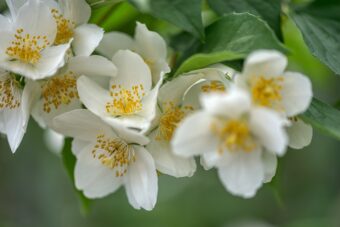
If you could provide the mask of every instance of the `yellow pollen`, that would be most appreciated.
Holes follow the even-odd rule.
[[[59,11],[55,9],[52,9],[51,11],[54,18],[57,24],[57,32],[56,37],[54,41],[54,44],[57,45],[68,43],[71,38],[73,37],[74,33],[74,31],[75,23],[63,17],[63,15],[59,13]]]
[[[235,151],[239,151],[250,152],[256,148],[256,144],[254,139],[251,134],[247,122],[241,120],[234,119],[223,122],[214,123],[211,127],[213,133],[219,137],[220,141],[219,148],[219,152],[222,154],[225,149],[232,152]]]
[[[15,39],[11,42],[11,46],[6,49],[6,54],[14,59],[16,59],[22,61],[26,63],[33,64],[37,63],[40,60],[41,56],[41,51],[51,44],[48,41],[46,36],[32,36],[29,34],[25,34],[23,29],[17,29],[15,34],[14,37]]]
[[[92,151],[93,158],[100,160],[103,165],[111,169],[115,169],[115,173],[116,177],[122,177],[127,171],[130,164],[136,161],[136,157],[133,148],[124,141],[118,138],[110,139],[106,138],[103,134],[97,136],[96,144]]]
[[[185,116],[187,115],[188,111],[192,111],[193,107],[189,106],[185,106],[181,108],[179,106],[175,106],[172,102],[170,102],[163,105],[166,106],[165,110],[163,114],[160,118],[158,133],[155,139],[160,141],[162,140],[166,141],[170,141],[172,138],[174,132],[178,125]]]
[[[10,77],[8,77],[4,79],[0,79],[0,110],[5,109],[14,109],[19,108],[21,103],[20,98],[19,82],[14,79]]]
[[[281,90],[282,92],[282,85],[284,78],[282,77],[278,77],[266,78],[262,76],[261,76],[252,81],[251,85],[251,89],[253,100],[255,103],[259,105],[277,109],[280,109],[280,102],[282,99]]]
[[[61,104],[69,105],[73,99],[80,99],[77,90],[76,84],[77,78],[72,71],[67,73],[67,74],[60,76],[56,76],[49,79],[42,85],[42,89],[43,107],[44,112],[49,113],[51,112],[51,108],[54,107],[56,110]]]
[[[206,93],[215,92],[224,92],[226,90],[225,87],[222,82],[218,81],[211,81],[210,83],[202,86],[201,88],[202,92]]]
[[[135,85],[128,89],[125,88],[120,85],[113,85],[111,86],[110,95],[113,99],[111,102],[107,102],[105,107],[107,112],[108,113],[114,116],[132,115],[142,110],[142,98],[143,98],[145,94],[143,85],[139,84],[140,85]]]

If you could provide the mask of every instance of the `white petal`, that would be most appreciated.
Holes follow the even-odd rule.
[[[152,79],[150,70],[148,66],[144,61],[139,55],[128,50],[121,50],[116,53],[112,59],[118,70],[117,77],[113,78],[111,84],[121,84],[124,88],[129,89],[133,86],[141,84],[146,92],[150,91],[152,83]]]
[[[275,112],[271,110],[263,108],[255,108],[251,111],[250,120],[250,125],[252,133],[259,139],[264,147],[270,151],[275,153],[281,156],[285,153],[288,143],[288,139],[286,133],[284,129],[284,125],[285,121]]]
[[[81,76],[77,81],[77,86],[78,92],[80,99],[87,108],[92,112],[99,116],[109,116],[105,108],[106,104],[111,101],[111,98],[108,91],[104,89],[100,86],[98,85],[87,77],[85,76]]]
[[[196,112],[186,118],[182,121],[177,129],[174,134],[173,138],[171,142],[173,152],[177,155],[184,157],[191,157],[195,155],[203,154],[209,152],[216,152],[218,144],[218,138],[211,133],[211,127],[214,121],[214,118],[204,112]]]
[[[246,198],[250,198],[254,196],[256,192],[261,186],[263,182],[264,178],[264,171],[261,156],[261,151],[255,150],[251,152],[226,152],[225,154],[229,158],[225,158],[222,166],[218,166],[218,174],[220,179],[225,187],[231,194],[239,196]]]
[[[73,49],[76,56],[90,56],[95,49],[99,44],[102,38],[103,38],[104,30],[96,25],[92,24],[85,24],[78,27],[74,30],[74,40],[72,44]]]
[[[191,177],[196,170],[196,163],[194,158],[183,158],[175,155],[172,151],[170,145],[169,141],[160,141],[154,138],[157,134],[157,130],[150,135],[151,141],[146,147],[152,156],[154,158],[157,170],[165,174],[176,177]]]
[[[312,86],[310,80],[305,76],[299,73],[286,72],[283,77],[284,77],[282,93],[283,100],[282,101],[287,116],[294,116],[298,114],[302,113],[307,109],[311,102],[313,94],[312,91]]]
[[[10,30],[11,28],[11,23],[9,19],[9,18],[6,17],[2,15],[0,15],[0,27],[2,31],[6,30]]]
[[[283,72],[287,65],[287,59],[284,55],[277,51],[271,50],[259,50],[250,54],[247,58],[245,62],[243,72],[243,76],[247,77],[258,76],[270,77],[282,75]]]
[[[116,67],[112,62],[105,58],[101,56],[97,55],[93,55],[89,56],[77,56],[70,59],[67,65],[68,70],[73,72],[79,75],[91,76],[96,77],[103,76],[107,76],[111,77],[115,76],[117,72],[117,68]]]
[[[23,34],[30,34],[30,36],[45,36],[50,44],[48,45],[52,45],[56,35],[57,29],[56,23],[50,11],[49,7],[40,1],[36,0],[30,0],[19,9],[17,16],[15,20],[15,27],[18,29],[24,29]]]
[[[77,138],[87,141],[91,141],[96,140],[96,138],[99,134],[103,134],[107,136],[113,136],[115,135],[111,128],[95,115],[90,112],[89,110],[74,110],[63,114],[58,116],[54,120],[54,129],[58,132],[66,136]]]
[[[109,124],[114,127],[116,123],[124,127],[133,129],[144,132],[145,131],[150,128],[151,122],[144,118],[144,117],[137,115],[125,115],[127,116],[115,117],[104,117],[103,120],[107,122]]]
[[[136,157],[136,161],[129,166],[127,174],[125,178],[125,186],[128,199],[131,205],[136,209],[142,208],[146,210],[152,210],[156,204],[158,189],[157,181],[158,181],[155,165],[152,157],[144,147],[138,146],[134,146],[135,153]]]
[[[6,0],[7,5],[10,11],[11,16],[14,18],[15,18],[17,14],[19,9],[28,1],[26,0]]]
[[[44,131],[44,140],[49,150],[56,154],[60,154],[62,151],[64,144],[64,136],[52,130],[48,129]]]
[[[308,146],[311,142],[313,135],[313,129],[311,125],[307,124],[301,120],[302,119],[297,118],[297,121],[291,121],[292,125],[287,128],[287,132],[289,137],[289,146],[292,148],[297,149],[301,149],[306,146]]]
[[[59,0],[59,3],[63,11],[63,15],[68,19],[69,19],[75,23],[76,25],[83,24],[87,23],[91,15],[91,9],[90,7],[85,0]]]
[[[251,100],[248,93],[240,88],[233,87],[225,93],[219,93],[215,92],[201,95],[201,104],[204,109],[210,113],[214,115],[223,116],[231,118],[237,118],[245,112],[249,111],[251,104]]]
[[[264,166],[264,183],[266,183],[270,182],[275,175],[277,167],[277,158],[274,154],[267,152],[263,152],[262,154],[262,158]]]
[[[79,139],[75,138],[77,139],[73,139],[72,144],[72,153],[76,156],[78,156],[84,148],[88,147],[91,143],[92,142],[86,141]]]
[[[103,38],[96,50],[98,52],[104,56],[110,59],[111,59],[118,50],[124,50],[129,49],[131,50],[134,42],[132,38],[124,33],[118,32],[108,32],[110,33],[105,33]]]
[[[98,159],[94,158],[92,153],[93,145],[90,145],[84,148],[78,156],[77,159],[74,176],[75,176],[75,184],[78,190],[83,190],[85,196],[89,198],[100,198],[112,193],[118,189],[122,184],[122,178],[115,176],[115,170],[107,167],[102,164]]]
[[[2,62],[10,58],[9,57],[6,53],[6,49],[10,46],[13,39],[13,34],[11,32],[2,30],[1,32],[0,30],[0,63],[3,69],[8,69],[8,67],[4,67],[3,65],[4,63]]]

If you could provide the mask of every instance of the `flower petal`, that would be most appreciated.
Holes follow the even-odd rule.
[[[158,191],[158,187],[157,182],[158,180],[155,166],[154,161],[152,157],[144,147],[138,146],[134,146],[135,153],[136,157],[136,161],[129,166],[126,177],[124,178],[125,182],[125,186],[128,199],[131,205],[136,209],[142,208],[146,210],[152,210],[156,203]]]
[[[282,102],[287,116],[294,116],[298,114],[302,113],[307,109],[311,102],[313,94],[312,91],[312,86],[310,80],[305,76],[299,73],[291,72],[286,72],[284,75],[284,79],[282,87],[282,98],[283,96]]]
[[[250,119],[250,123],[251,131],[261,142],[264,147],[270,151],[275,153],[281,156],[285,153],[288,143],[288,139],[286,133],[284,129],[284,123],[285,123],[284,119],[280,117],[277,113],[271,110],[263,108],[254,108],[251,112]]]
[[[87,110],[80,109],[78,110],[74,110],[63,114],[56,117],[53,122],[53,128],[58,132],[66,136],[72,137],[87,141],[95,141],[98,134],[104,134],[108,136],[115,136],[115,134],[109,125],[105,124],[101,119]]]
[[[28,1],[26,0],[6,0],[7,5],[9,10],[12,17],[15,18],[17,14],[19,9]]]
[[[301,149],[304,147],[308,146],[311,142],[313,135],[313,129],[311,125],[307,124],[301,120],[302,119],[297,118],[297,121],[291,121],[292,125],[287,128],[287,132],[289,137],[289,147],[296,149]]]
[[[277,157],[273,154],[269,152],[264,152],[263,151],[262,156],[264,171],[264,183],[266,183],[270,182],[275,175],[277,167]]]
[[[186,118],[182,121],[177,129],[174,134],[173,138],[171,142],[173,152],[177,155],[183,157],[190,157],[210,152],[217,152],[218,140],[211,132],[211,127],[215,119],[211,116],[205,112],[196,112]]]
[[[64,17],[71,20],[72,21],[77,25],[84,24],[88,22],[90,18],[91,14],[91,9],[87,2],[84,0],[59,0],[59,3],[63,12]]]
[[[133,48],[133,44],[134,42],[132,38],[124,33],[120,32],[108,32],[110,33],[105,33],[103,38],[99,45],[96,49],[97,52],[106,57],[110,59],[114,56],[114,54],[120,50],[132,49]]]
[[[74,40],[72,44],[73,49],[76,56],[90,56],[95,49],[99,44],[102,38],[103,38],[104,30],[96,25],[92,24],[85,24],[78,27],[74,30]]]
[[[255,150],[251,152],[226,152],[225,155],[223,165],[218,166],[218,175],[220,179],[225,187],[231,194],[243,197],[244,198],[250,198],[254,196],[256,192],[261,186],[263,182],[264,178],[264,172],[263,165],[261,157],[262,152],[259,150]]]
[[[78,156],[84,148],[88,147],[91,143],[92,142],[82,140],[80,139],[75,138],[74,140],[73,138],[72,145],[72,153],[76,156]]]
[[[7,30],[9,31],[11,28],[11,21],[9,20],[10,19],[2,15],[0,15],[0,27],[2,31]]]
[[[282,75],[283,72],[287,65],[287,59],[284,55],[277,51],[271,50],[259,50],[250,54],[247,58],[245,62],[243,71],[243,75],[247,78],[254,76],[259,76],[270,77]]]

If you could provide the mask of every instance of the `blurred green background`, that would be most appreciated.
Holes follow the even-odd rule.
[[[272,183],[266,185],[260,190],[255,198],[247,200],[231,196],[220,183],[214,170],[207,172],[200,169],[192,178],[176,179],[163,175],[159,176],[159,191],[158,202],[154,210],[150,212],[134,210],[128,203],[123,187],[116,193],[105,198],[93,202],[89,213],[85,215],[81,211],[78,200],[59,156],[48,150],[43,139],[43,132],[32,119],[27,133],[20,148],[14,156],[10,151],[5,137],[0,138],[0,227],[43,226],[81,227],[94,226],[177,226],[276,226],[297,227],[340,226],[340,142],[322,135],[315,131],[312,144],[304,150],[290,150],[279,162],[279,168],[277,174]],[[299,32],[289,18],[283,16],[283,30],[285,43],[290,48],[289,69],[302,72],[309,76],[313,83],[315,96],[324,101],[334,105],[340,98],[340,78],[334,75],[310,54],[303,41]],[[0,1],[0,6],[3,10],[3,1]]]

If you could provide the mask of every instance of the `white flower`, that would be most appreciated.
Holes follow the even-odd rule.
[[[152,89],[152,82],[151,73],[148,66],[139,55],[128,50],[121,50],[116,53],[113,58],[113,62],[117,68],[117,76],[111,79],[110,86],[107,90],[98,85],[85,76],[79,77],[77,84],[79,96],[84,105],[92,112],[97,115],[110,124],[116,124],[117,121],[127,127],[134,128],[145,131],[149,128],[151,122],[155,116],[156,112],[156,104],[159,87],[162,82],[162,77]]]
[[[16,151],[19,146],[26,131],[30,114],[32,107],[32,105],[38,96],[39,87],[32,81],[27,80],[24,89],[15,76],[7,72],[1,70],[0,75],[0,131],[6,135],[11,149],[13,153]]]
[[[139,54],[149,66],[151,70],[152,75],[154,84],[158,82],[162,74],[167,73],[170,71],[167,61],[167,48],[166,44],[164,40],[159,34],[155,32],[149,31],[145,25],[137,22],[134,39],[123,33],[119,32],[114,32],[106,33],[97,49],[98,52],[109,58],[110,58],[119,50],[129,49]]]
[[[74,110],[57,117],[54,120],[57,131],[67,136],[75,138],[72,145],[72,149],[77,159],[75,167],[75,184],[78,189],[83,191],[85,196],[89,198],[100,198],[116,191],[120,186],[124,185],[129,202],[134,208],[138,209],[142,208],[150,211],[155,206],[158,188],[157,181],[157,174],[153,158],[143,146],[148,143],[148,139],[142,135],[133,131],[117,125],[113,129],[88,110]]]
[[[184,117],[197,108],[195,97],[201,92],[207,92],[214,89],[224,89],[225,75],[223,71],[213,68],[207,68],[198,70],[182,75],[167,83],[160,88],[158,99],[158,107],[159,107],[157,116],[153,122],[153,126],[148,135],[151,140],[147,147],[154,159],[155,159],[157,170],[163,173],[176,177],[192,176],[196,169],[196,164],[193,157],[185,158],[175,155],[172,151],[170,143],[174,132]],[[195,87],[194,92],[190,92],[194,86]],[[199,86],[201,90],[195,89]]]
[[[252,53],[246,60],[242,74],[236,76],[236,80],[235,81],[237,85],[248,90],[251,95],[253,103],[260,106],[271,108],[280,113],[285,117],[292,118],[304,112],[309,106],[312,99],[312,88],[310,80],[306,76],[296,72],[286,72],[284,71],[287,65],[287,60],[285,56],[276,51],[262,50]],[[297,131],[289,138],[296,140],[310,136],[303,141],[310,142],[312,134],[308,132],[304,135],[298,135],[298,133],[306,133],[303,129],[302,131]],[[291,147],[302,147],[309,144],[302,144],[298,146],[294,145]],[[306,130],[310,131],[312,127],[308,127]],[[290,129],[289,133],[294,129]],[[291,143],[297,143],[295,141]]]
[[[44,0],[43,2],[49,7],[50,13],[56,23],[57,29],[56,35],[52,43],[55,45],[65,44],[72,41],[72,49],[75,55],[80,56],[89,56],[96,48],[103,37],[104,32],[103,29],[93,24],[88,24],[91,14],[91,8],[85,0]],[[25,1],[19,0],[8,0],[8,4],[12,14],[14,14],[23,3]]]
[[[81,108],[81,101],[80,101],[77,89],[77,79],[82,75],[88,76],[97,82],[105,85],[109,84],[109,78],[116,76],[116,68],[112,62],[103,57],[95,55],[90,56],[78,56],[70,58],[66,66],[60,70],[53,76],[37,82],[41,88],[41,96],[35,105],[32,114],[34,118],[43,129],[47,126],[51,128],[53,118],[61,114],[72,110]]]
[[[55,73],[59,67],[63,65],[65,61],[65,54],[70,45],[69,43],[55,46],[53,45],[57,32],[57,28],[56,23],[47,5],[41,1],[35,0],[30,0],[20,7],[15,15],[12,15],[12,20],[10,24],[10,29],[0,29],[0,67],[12,72],[20,74],[31,79],[40,79],[51,75]]]
[[[195,155],[200,155],[203,157],[202,162],[205,168],[217,167],[219,177],[226,189],[233,194],[247,198],[254,196],[257,190],[263,183],[271,180],[275,173],[276,167],[276,155],[280,156],[284,154],[287,144],[287,137],[284,128],[284,122],[280,116],[275,112],[269,109],[256,107],[252,108],[250,98],[245,91],[232,87],[225,93],[211,93],[202,95],[201,102],[204,109],[190,115],[183,121],[175,132],[172,142],[173,150],[176,154],[185,157],[191,157]]]

